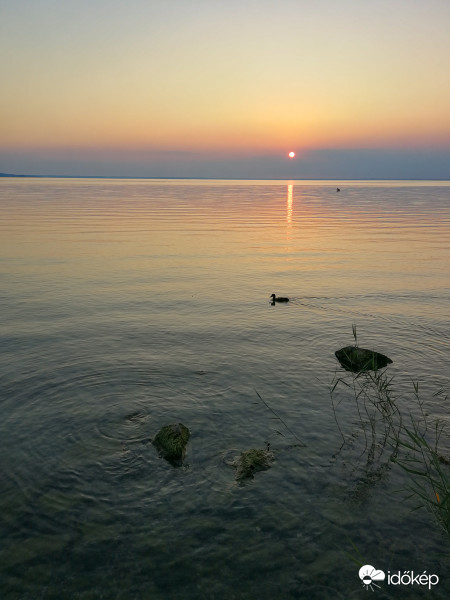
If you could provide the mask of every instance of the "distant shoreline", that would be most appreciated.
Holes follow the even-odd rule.
[[[43,178],[66,179],[101,179],[105,180],[112,179],[116,180],[120,179],[131,180],[145,179],[146,180],[233,180],[251,181],[253,180],[264,181],[285,181],[291,179],[286,177],[279,178],[273,177],[269,178],[253,177],[208,177],[186,176],[119,176],[111,175],[107,176],[95,175],[43,175],[18,174],[0,173],[0,178]],[[450,179],[410,178],[407,179],[403,178],[347,178],[343,179],[337,178],[295,178],[291,181],[373,181],[450,181]]]
[[[28,175],[24,175],[10,174],[0,173],[0,177],[29,177]],[[37,177],[32,175],[31,177]]]

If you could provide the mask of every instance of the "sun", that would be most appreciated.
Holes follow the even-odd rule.
[[[289,151],[289,155],[288,153],[289,158],[293,159],[295,157],[295,153],[296,152],[292,151],[290,153]]]

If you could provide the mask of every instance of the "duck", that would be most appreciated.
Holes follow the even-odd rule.
[[[289,302],[289,298],[285,297],[277,297],[275,293],[274,293],[272,294],[271,295],[272,303],[279,302]]]

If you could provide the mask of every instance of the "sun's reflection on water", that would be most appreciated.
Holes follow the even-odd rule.
[[[293,207],[293,198],[294,184],[288,184],[287,189],[287,210],[286,214],[287,228],[287,239],[290,239],[291,227],[292,227]]]

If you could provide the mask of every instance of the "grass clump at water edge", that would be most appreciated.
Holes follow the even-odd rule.
[[[450,459],[439,451],[438,444],[444,429],[443,423],[436,419],[431,428],[423,411],[423,404],[419,396],[419,385],[416,381],[414,385],[415,395],[421,409],[422,419],[418,419],[410,416],[410,425],[402,427],[398,443],[403,452],[394,460],[402,469],[410,475],[411,482],[410,484],[411,496],[421,500],[417,508],[425,507],[431,511],[436,521],[450,538]],[[434,439],[432,444],[426,439],[432,435]],[[436,395],[442,393],[441,389]]]

